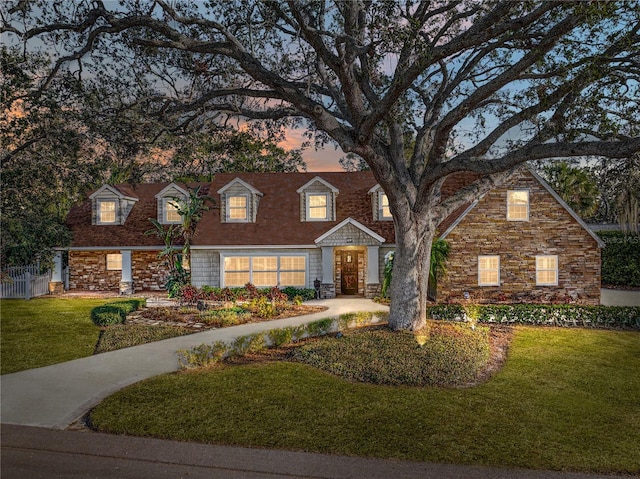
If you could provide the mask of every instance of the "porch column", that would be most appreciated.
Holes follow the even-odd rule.
[[[368,246],[367,249],[368,254],[367,259],[367,269],[366,284],[379,284],[379,246]]]
[[[333,298],[337,295],[335,294],[334,273],[334,267],[333,246],[322,246],[322,280],[320,294],[320,298],[324,299]]]
[[[58,294],[64,292],[63,273],[63,269],[62,252],[57,250],[53,259],[53,266],[52,275],[51,279],[49,283],[49,294]]]
[[[132,252],[129,250],[121,250],[122,265],[120,286],[119,290],[121,295],[128,295],[133,294],[134,290],[132,275]]]

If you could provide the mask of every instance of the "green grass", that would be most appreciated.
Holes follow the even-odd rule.
[[[330,453],[451,463],[582,471],[640,473],[640,333],[548,328],[518,327],[505,368],[486,384],[468,389],[393,387],[349,382],[303,364],[283,362],[240,366],[160,376],[127,388],[104,400],[91,414],[92,424],[101,431],[211,443],[303,450]]]
[[[102,333],[95,349],[95,353],[100,353],[118,350],[123,348],[130,347],[194,333],[195,331],[191,329],[181,327],[137,324],[119,324],[107,327]]]
[[[4,374],[45,366],[92,355],[97,341],[100,329],[91,322],[90,312],[92,308],[105,303],[105,299],[53,298],[36,298],[31,300],[5,299],[0,301],[1,354],[0,371]]]

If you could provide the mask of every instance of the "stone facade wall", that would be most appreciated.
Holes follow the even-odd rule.
[[[600,296],[600,250],[596,242],[535,178],[528,173],[523,173],[517,181],[517,189],[528,189],[530,204],[529,221],[506,221],[507,190],[513,188],[501,188],[493,190],[486,195],[479,202],[445,239],[451,245],[446,274],[438,283],[437,302],[455,302],[463,300],[466,291],[473,302],[560,302],[569,301],[587,304],[598,304]],[[536,286],[535,255],[558,255],[558,286]],[[500,286],[478,286],[478,255],[500,255]]]
[[[108,250],[106,251],[69,251],[69,269],[70,273],[69,284],[70,290],[109,291],[119,291],[122,274],[121,270],[106,270],[106,254],[119,254],[121,250]],[[162,290],[166,281],[166,269],[157,258],[158,251],[132,251],[132,276],[134,284],[134,291],[151,290]]]

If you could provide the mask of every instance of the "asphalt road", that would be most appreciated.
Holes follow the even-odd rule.
[[[145,438],[111,435],[82,431],[57,430],[15,425],[1,425],[1,479],[177,479],[181,478],[198,479],[345,479],[349,478],[386,479],[458,479],[629,479],[629,476],[604,476],[588,474],[490,468],[360,458],[300,452],[207,445]]]

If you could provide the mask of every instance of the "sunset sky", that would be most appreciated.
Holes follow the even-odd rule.
[[[332,171],[343,171],[338,162],[341,157],[345,156],[344,152],[338,147],[336,148],[332,145],[326,145],[323,149],[317,151],[312,146],[302,151],[302,155],[307,165],[307,170],[311,172]],[[298,149],[305,140],[303,136],[304,130],[298,129],[290,129],[287,133],[287,140],[279,143],[279,146],[289,150],[294,149]]]

